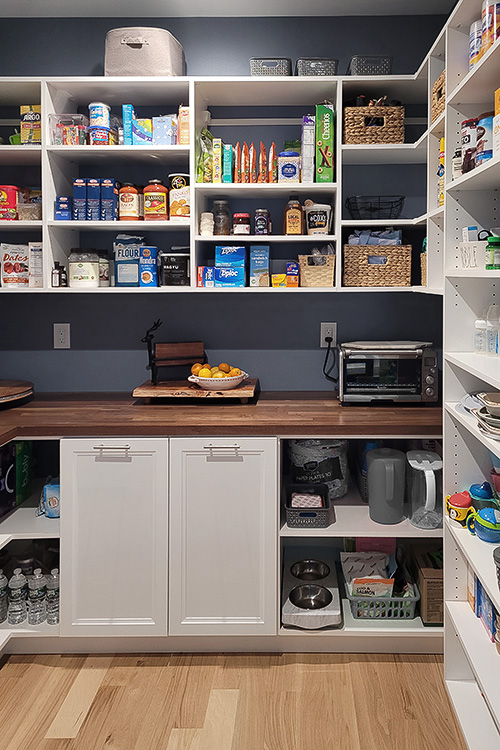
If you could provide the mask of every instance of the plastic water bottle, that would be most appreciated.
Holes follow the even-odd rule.
[[[487,351],[487,337],[486,333],[487,329],[486,312],[483,317],[476,319],[475,323],[474,338],[474,353],[481,355],[486,355]]]
[[[56,568],[51,571],[51,575],[46,577],[46,583],[47,619],[47,623],[51,625],[55,625],[59,623],[59,570]]]
[[[497,304],[491,304],[488,309],[486,319],[487,323],[486,334],[486,348],[487,356],[497,356],[498,352],[498,340],[499,318],[500,310]]]
[[[8,584],[8,623],[13,625],[23,623],[27,617],[27,579],[22,573],[20,568],[16,568]]]
[[[28,579],[28,625],[38,625],[42,623],[46,620],[46,580],[40,568],[36,568],[34,572],[33,576]]]
[[[7,621],[8,599],[8,581],[6,577],[3,573],[3,569],[0,569],[0,623]]]

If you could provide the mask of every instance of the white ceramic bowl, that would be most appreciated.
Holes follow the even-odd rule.
[[[195,383],[205,390],[219,391],[232,389],[239,385],[242,381],[248,378],[248,373],[242,371],[239,376],[221,378],[202,378],[195,375],[188,376],[188,381]]]
[[[490,414],[494,416],[500,416],[500,392],[491,392],[489,393],[478,393],[477,397]]]

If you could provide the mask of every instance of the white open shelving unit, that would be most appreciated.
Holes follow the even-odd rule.
[[[446,495],[468,489],[471,484],[489,479],[491,468],[490,451],[500,457],[500,442],[493,440],[479,430],[476,419],[462,408],[459,402],[466,393],[500,389],[500,360],[473,354],[474,321],[493,300],[498,300],[500,273],[485,270],[484,263],[476,269],[462,269],[459,248],[463,226],[477,225],[486,228],[499,225],[499,209],[500,161],[497,157],[455,180],[451,181],[451,158],[455,145],[460,143],[460,125],[463,120],[492,109],[494,91],[499,85],[500,43],[494,45],[471,72],[468,66],[468,37],[470,24],[480,16],[480,4],[473,0],[462,0],[449,19],[444,34],[446,58],[446,111],[440,127],[446,138],[446,183],[444,215],[445,258],[444,267],[444,438],[444,490]],[[499,683],[500,657],[481,622],[475,615],[467,600],[467,575],[472,571],[480,580],[496,608],[500,612],[500,594],[492,552],[495,546],[481,541],[466,530],[453,526],[447,518],[445,522],[445,678],[448,691],[470,750],[500,746],[500,690]]]

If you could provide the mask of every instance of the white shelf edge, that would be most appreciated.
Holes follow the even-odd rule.
[[[474,186],[475,181],[480,183],[480,177],[498,168],[500,164],[500,156],[496,156],[478,167],[462,175],[451,182],[446,184],[445,188],[446,192],[452,192],[458,188],[471,189],[471,190],[480,189],[489,189],[487,188],[478,188]]]
[[[11,625],[5,622],[0,625],[0,650],[10,638],[15,637],[29,638],[32,637],[58,637],[60,633],[60,629],[59,625],[50,625],[46,622],[36,626],[29,626],[26,621],[17,625]],[[4,643],[2,645],[2,639],[4,639]]]
[[[495,54],[496,54],[498,45],[493,45],[487,52],[478,62],[446,97],[446,106],[454,106],[454,103],[464,87],[475,77],[478,72],[488,66],[490,58]]]
[[[47,226],[52,227],[81,230],[86,229],[90,231],[113,229],[114,230],[124,229],[157,230],[189,230],[191,226],[190,222],[162,221],[144,221],[132,222],[116,220],[114,221],[88,221],[66,220],[68,221],[48,220]]]
[[[267,235],[215,235],[209,236],[195,235],[194,240],[197,242],[234,243],[257,242],[263,242],[267,243],[276,242],[284,243],[311,242],[332,242],[337,240],[337,235],[287,235],[269,234]]]
[[[389,226],[413,226],[424,222],[427,218],[427,212],[417,217],[405,219],[381,219],[365,220],[345,219],[341,220],[341,225],[347,227],[351,226],[354,227]]]
[[[446,352],[444,356],[445,361],[449,362],[474,375],[480,379],[488,383],[495,388],[500,388],[500,357],[489,357],[475,354],[471,352]]]
[[[476,268],[464,269],[450,269],[446,271],[445,276],[448,278],[476,278],[491,279],[500,278],[500,270],[487,270],[484,268]]]
[[[260,191],[286,191],[284,192],[304,191],[308,190],[312,192],[332,192],[337,190],[337,183],[313,183],[291,182],[261,183],[232,183],[194,183],[193,185],[196,191],[223,192],[225,191],[234,192],[246,190],[259,192]]]
[[[500,742],[500,735],[479,687],[475,681],[445,680],[445,684],[463,734],[470,750],[483,750],[498,747]],[[471,715],[475,717],[474,722],[470,720]]]

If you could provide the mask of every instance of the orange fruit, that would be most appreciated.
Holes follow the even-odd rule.
[[[200,363],[196,363],[192,365],[191,370],[191,374],[196,375],[198,375],[199,371],[205,366]]]
[[[237,367],[232,367],[229,373],[229,377],[234,377],[239,376],[242,374],[240,369]]]
[[[222,371],[218,371],[214,373],[213,373],[212,377],[218,379],[226,377],[224,373]]]
[[[210,367],[212,374],[218,371],[219,371],[219,367],[217,366],[215,366],[211,368]]]
[[[229,373],[231,369],[230,365],[226,363],[221,363],[219,366],[219,370],[225,373]]]
[[[198,377],[205,378],[210,378],[212,375],[211,371],[208,368],[204,367],[198,372]]]

